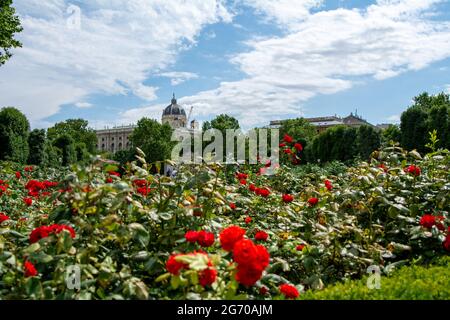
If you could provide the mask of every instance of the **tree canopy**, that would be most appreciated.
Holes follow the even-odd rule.
[[[75,142],[84,144],[88,152],[95,153],[96,151],[97,138],[94,130],[88,127],[88,121],[83,119],[70,119],[65,121],[57,123],[52,127],[48,129],[48,138],[53,141],[62,135],[68,135],[72,137]]]
[[[14,48],[21,47],[22,45],[19,41],[14,38],[15,34],[21,32],[23,29],[20,22],[19,18],[15,14],[15,10],[12,6],[12,0],[0,0],[0,66],[4,64],[12,55],[10,50]]]
[[[22,163],[26,163],[29,154],[28,139],[30,126],[26,116],[17,109],[13,107],[2,108],[0,112],[0,160],[8,160]]]
[[[138,147],[143,150],[146,155],[146,159],[149,163],[166,160],[170,158],[172,149],[175,144],[176,143],[171,141],[172,133],[172,129],[169,124],[161,124],[155,120],[147,118],[143,118],[138,121],[137,125],[130,137],[130,140],[134,147]]]

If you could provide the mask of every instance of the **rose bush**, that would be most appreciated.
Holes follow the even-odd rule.
[[[447,255],[450,248],[449,225],[450,156],[448,151],[437,151],[423,156],[394,146],[373,153],[370,162],[360,162],[346,169],[336,164],[332,170],[309,170],[307,166],[292,167],[280,166],[273,176],[260,175],[260,169],[267,166],[224,165],[181,166],[175,178],[150,173],[161,170],[162,163],[147,164],[141,151],[136,161],[121,169],[113,162],[96,157],[89,166],[75,166],[66,172],[32,167],[21,168],[11,163],[1,163],[0,171],[0,299],[297,299],[307,290],[318,290],[343,280],[362,278],[369,265],[379,265],[385,275],[413,260],[415,264],[428,263],[440,256]],[[66,283],[66,273],[73,265],[81,269],[81,290],[69,289]],[[288,136],[284,138],[286,144],[292,143]]]

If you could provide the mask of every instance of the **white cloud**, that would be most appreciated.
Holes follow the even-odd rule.
[[[180,49],[193,44],[205,25],[221,21],[230,22],[232,17],[220,0],[193,0],[189,1],[167,0],[117,0],[113,1],[93,0],[83,4],[81,19],[81,29],[68,29],[67,24],[69,0],[16,0],[15,5],[20,16],[25,31],[19,36],[23,43],[23,48],[16,50],[14,58],[2,67],[0,74],[0,105],[15,105],[25,112],[34,124],[41,123],[43,119],[58,112],[61,105],[79,102],[88,95],[97,94],[113,95],[131,93],[149,101],[156,98],[156,87],[146,86],[144,82],[150,74],[158,73],[175,61]]]
[[[386,118],[387,121],[391,123],[400,123],[400,119],[401,115],[397,114],[396,115],[392,115]]]
[[[194,79],[198,79],[198,75],[194,73],[188,72],[163,72],[165,73],[160,73],[159,76],[170,78],[171,78],[171,85],[174,86],[178,85],[188,80]]]
[[[74,104],[76,105],[75,106],[79,108],[90,108],[94,106],[90,103],[86,102],[78,102]]]
[[[296,28],[306,19],[310,16],[310,10],[314,8],[318,8],[323,4],[324,0],[241,0],[243,3],[256,9],[257,12],[266,16],[269,21],[274,21],[283,26],[287,26],[290,28]]]
[[[450,57],[450,21],[429,20],[427,16],[433,9],[433,4],[440,1],[423,0],[384,0],[363,10],[355,9],[340,9],[311,13],[299,23],[297,18],[293,17],[282,22],[287,25],[287,35],[248,42],[249,51],[234,56],[231,61],[247,75],[243,80],[232,82],[223,82],[217,89],[201,92],[193,96],[182,98],[180,102],[195,105],[205,115],[213,115],[226,112],[235,116],[246,126],[266,124],[270,119],[302,114],[301,103],[319,94],[330,94],[350,88],[357,83],[361,83],[361,76],[381,80],[409,71],[422,69],[434,62]],[[282,16],[278,8],[274,11],[266,10],[275,20]],[[270,4],[264,1],[253,1],[255,3]]]

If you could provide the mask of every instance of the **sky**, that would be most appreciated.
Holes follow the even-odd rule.
[[[0,106],[15,106],[26,114],[33,128],[45,128],[70,118],[85,118],[94,129],[136,123],[142,116],[161,120],[162,109],[169,104],[173,93],[188,112],[193,105],[192,119],[202,122],[224,113],[237,117],[243,128],[268,125],[271,120],[332,115],[345,116],[354,111],[371,123],[398,123],[401,114],[411,103],[413,97],[424,91],[431,93],[450,92],[450,0],[159,0],[15,0],[14,5],[25,29],[17,37],[24,45],[15,49],[13,58],[0,68]]]

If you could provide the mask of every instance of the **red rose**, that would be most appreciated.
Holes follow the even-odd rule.
[[[235,274],[235,279],[240,283],[245,286],[251,286],[255,284],[261,277],[263,271],[259,269],[250,268],[238,266],[237,270],[239,271]]]
[[[286,144],[285,143],[281,143],[280,142],[279,147],[282,148],[286,147]]]
[[[199,235],[200,234],[196,231],[189,231],[185,233],[185,238],[187,242],[193,243],[197,242]]]
[[[238,180],[246,180],[248,177],[248,175],[244,173],[236,173],[236,176]]]
[[[259,188],[261,189],[257,189],[257,194],[258,194],[263,197],[268,197],[270,195],[270,191],[266,188]]]
[[[450,234],[448,234],[445,239],[443,243],[443,247],[446,251],[450,251]],[[449,228],[450,230],[450,227]]]
[[[436,220],[435,216],[428,214],[426,214],[422,216],[419,223],[420,223],[420,225],[426,228],[430,229],[436,224]]]
[[[215,240],[214,234],[210,232],[208,232],[201,230],[203,231],[198,232],[198,237],[197,241],[200,246],[205,247],[209,247],[213,245]]]
[[[109,173],[108,171],[109,175],[119,177],[121,177],[120,173],[114,171],[110,171]]]
[[[289,203],[293,201],[294,199],[295,198],[291,195],[289,194],[285,194],[282,196],[282,200],[286,203]]]
[[[21,174],[18,170],[15,174],[16,178],[19,179],[21,178]]]
[[[252,286],[260,279],[264,270],[269,264],[270,256],[266,248],[260,245],[256,245],[250,240],[243,239],[236,243],[233,253],[233,260],[238,263],[237,272],[235,277],[238,282],[246,286]]]
[[[38,275],[38,272],[35,267],[31,262],[27,261],[24,263],[24,267],[25,277],[34,277]]]
[[[113,181],[114,180],[110,177],[109,176],[106,180],[106,183],[112,183]]]
[[[298,143],[296,143],[295,145],[294,143],[294,148],[298,151],[302,151],[303,149],[303,148],[302,144]]]
[[[4,214],[2,213],[0,213],[0,224],[4,222],[5,221],[9,220],[10,218]]]
[[[39,241],[39,240],[47,237],[51,234],[58,234],[64,230],[66,230],[70,232],[72,238],[75,238],[76,234],[74,229],[72,227],[65,225],[61,225],[53,224],[55,225],[47,226],[42,226],[34,229],[31,233],[29,239],[30,243],[34,243]]]
[[[292,150],[290,149],[285,149],[282,151],[286,154],[292,154]]]
[[[140,195],[147,196],[152,190],[152,189],[148,187],[140,187],[136,189],[137,193],[142,194]]]
[[[33,202],[34,201],[30,198],[25,198],[23,199],[24,203],[28,206],[31,206]]]
[[[230,203],[229,205],[232,210],[235,210],[237,206],[236,205],[235,203]]]
[[[312,206],[318,205],[317,204],[319,200],[318,198],[312,197],[314,198],[310,198],[308,201],[308,203]]]
[[[137,179],[133,181],[133,184],[140,188],[146,187],[147,185],[147,181],[144,179]]]
[[[305,245],[303,244],[301,244],[297,246],[296,249],[298,251],[302,251],[304,249]]]
[[[255,240],[262,241],[267,241],[268,237],[268,234],[266,232],[262,231],[258,231],[255,235]]]
[[[246,231],[241,228],[237,226],[230,226],[222,231],[219,236],[222,248],[226,251],[232,251],[235,244],[237,242],[242,239],[243,239],[244,236]]]
[[[260,287],[259,291],[260,295],[264,295],[263,296],[267,294],[269,290],[268,289],[266,286],[261,286],[263,287]]]
[[[180,254],[174,254],[176,255],[171,255],[166,263],[166,268],[168,272],[174,275],[178,275],[181,269],[188,267],[186,264],[177,261],[174,259],[178,256],[180,256]]]
[[[383,169],[384,172],[387,172],[388,170],[388,169],[385,164],[381,163],[383,164],[379,164],[378,167],[379,168]]]
[[[291,143],[293,142],[293,138],[287,134],[285,134],[283,140],[287,143]]]
[[[271,164],[271,160],[268,160],[265,165],[265,168],[267,168],[271,167],[272,163]]]
[[[328,191],[331,191],[333,187],[330,181],[329,180],[325,180],[324,183],[325,183],[325,187],[326,187]]]
[[[252,221],[252,218],[249,216],[245,218],[245,223],[248,224]]]
[[[233,257],[234,261],[241,265],[247,264],[257,260],[258,254],[257,248],[256,247],[252,240],[247,239],[243,239],[235,243],[235,245],[233,251]]]
[[[217,272],[216,269],[210,267],[200,272],[199,277],[199,281],[200,285],[204,287],[212,285],[215,281],[217,276]]]
[[[248,182],[244,179],[240,180],[240,182],[241,185],[246,185],[247,183]]]
[[[254,184],[250,184],[249,186],[249,190],[253,192],[255,192],[257,189],[255,185]]]
[[[420,176],[421,172],[421,171],[420,167],[413,165],[411,165],[406,168],[405,167],[405,172],[412,174],[415,176]]]
[[[284,284],[280,286],[280,291],[286,298],[291,299],[296,299],[299,295],[299,294],[298,290],[293,286],[288,284]]]

